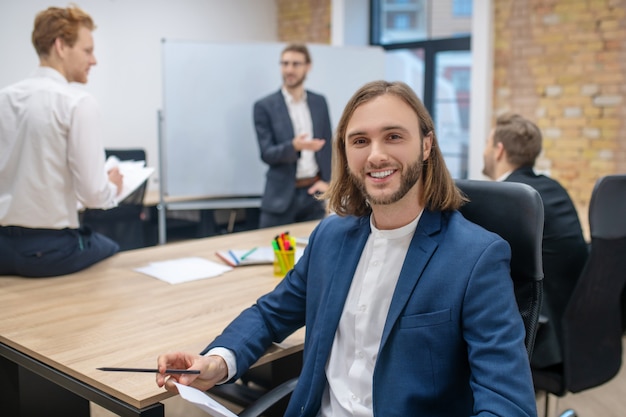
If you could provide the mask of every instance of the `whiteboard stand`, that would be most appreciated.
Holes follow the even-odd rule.
[[[162,135],[162,127],[163,119],[161,110],[157,110],[158,153],[159,165],[159,203],[157,204],[158,222],[158,243],[161,245],[166,243],[166,208],[164,199],[165,187],[165,182],[164,151],[163,147],[164,147]]]

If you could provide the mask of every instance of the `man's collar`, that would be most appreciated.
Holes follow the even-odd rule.
[[[509,170],[496,179],[496,181],[500,182],[504,181],[512,174],[513,170]]]
[[[289,93],[287,89],[283,86],[281,89],[283,96],[288,103],[294,103],[296,102],[293,96]],[[305,89],[303,92],[302,101],[306,101],[307,97],[307,93]]]
[[[65,84],[69,84],[66,78],[59,71],[52,67],[48,66],[38,66],[34,73],[35,76],[49,78],[54,80]]]

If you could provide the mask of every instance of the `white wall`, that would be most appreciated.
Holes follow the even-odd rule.
[[[277,42],[276,0],[74,0],[72,1],[92,16],[97,26],[94,32],[95,52],[98,63],[90,72],[89,82],[85,88],[93,94],[100,103],[104,121],[104,145],[110,148],[142,147],[146,149],[149,165],[157,167],[157,112],[162,106],[162,81],[161,38],[226,42],[233,41],[256,41]],[[35,14],[49,6],[66,7],[69,3],[44,0],[0,0],[0,88],[26,77],[39,63],[30,40]],[[156,173],[152,178],[151,187],[158,181]],[[229,62],[215,62],[215,65],[228,66]],[[245,121],[251,117],[247,113]]]
[[[483,163],[483,152],[486,140],[491,130],[492,118],[493,70],[494,53],[493,40],[493,0],[473,1],[472,36],[472,63],[471,86],[470,119],[470,133],[468,175],[470,179],[487,179],[482,173]]]
[[[369,46],[369,41],[370,10],[369,2],[364,0],[331,0],[331,43],[335,46]]]

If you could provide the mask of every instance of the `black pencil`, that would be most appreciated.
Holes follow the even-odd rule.
[[[103,371],[122,372],[131,372],[154,373],[159,373],[158,369],[154,368],[133,368],[111,367],[101,367],[95,369]],[[199,370],[170,369],[169,369],[166,369],[165,374],[200,374]]]

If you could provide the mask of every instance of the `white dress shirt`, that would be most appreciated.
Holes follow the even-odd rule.
[[[311,116],[307,101],[307,96],[305,91],[301,100],[297,101],[283,87],[282,92],[285,99],[295,135],[306,134],[307,140],[311,140],[314,134]],[[315,177],[318,173],[319,169],[315,157],[315,152],[310,150],[301,150],[297,164],[296,179]]]
[[[49,67],[39,67],[31,77],[0,90],[0,226],[19,226],[31,228],[61,229],[79,227],[77,201],[87,208],[109,208],[115,206],[116,186],[108,181],[104,168],[104,152],[101,138],[100,113],[96,102],[91,95],[77,87],[69,84],[62,74]]]
[[[391,230],[378,230],[371,221],[371,232],[356,269],[335,336],[330,355],[325,369],[328,383],[324,392],[321,409],[319,414],[324,417],[358,417],[373,416],[372,400],[373,382],[373,374],[385,322],[394,291],[412,238],[421,215],[404,227]]]
[[[371,232],[356,269],[335,336],[329,359],[325,368],[328,383],[325,388],[320,411],[318,415],[324,417],[373,417],[372,393],[373,389],[373,374],[384,326],[395,288],[409,247],[421,215],[410,223],[397,229],[389,230],[377,230],[370,217]],[[223,357],[227,363],[228,375],[221,383],[226,382],[236,374],[236,359],[233,352],[228,349],[217,347],[207,352],[204,356],[215,355]]]

